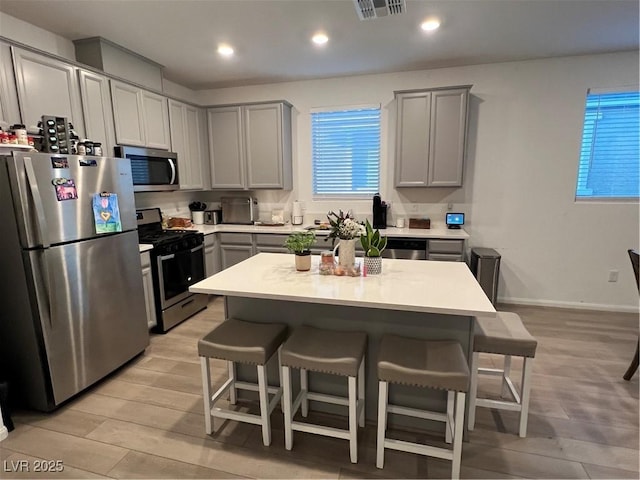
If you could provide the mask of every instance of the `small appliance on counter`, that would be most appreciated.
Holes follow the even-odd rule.
[[[258,204],[257,199],[250,197],[221,197],[222,223],[229,224],[252,224],[258,219]]]
[[[373,225],[372,225],[374,229],[386,229],[387,225],[387,212],[388,206],[386,202],[382,201],[379,193],[376,193],[373,198]]]
[[[215,209],[213,210],[205,210],[204,215],[204,224],[209,225],[216,225],[222,223],[222,209]]]
[[[303,217],[302,206],[300,202],[299,201],[295,201],[293,202],[292,213],[292,224],[295,225],[301,225],[303,222]]]
[[[465,213],[446,213],[446,224],[449,229],[460,229],[464,225],[465,217]]]

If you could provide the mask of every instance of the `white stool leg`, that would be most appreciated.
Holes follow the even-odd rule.
[[[258,387],[260,407],[262,424],[261,423],[262,429],[263,443],[265,446],[269,446],[271,442],[271,434],[269,408],[269,401],[267,379],[266,365],[257,365],[258,383]]]
[[[301,414],[305,419],[308,415],[308,401],[307,397],[308,391],[308,373],[306,369],[300,369],[300,378],[301,390],[303,395],[301,401]]]
[[[453,442],[452,475],[451,473],[452,480],[459,479],[460,475],[461,458],[462,450],[462,439],[464,419],[465,398],[465,394],[461,392],[456,392],[455,420],[454,418],[455,428]]]
[[[236,375],[235,372],[235,363],[231,361],[227,361],[228,365],[229,378],[232,380],[229,389],[229,404],[235,405],[237,401],[237,392],[235,386]]]
[[[505,355],[504,360],[503,372],[502,377],[502,388],[501,397],[503,398],[507,397],[512,398],[510,390],[507,383],[507,378],[511,377],[510,376],[511,366],[511,355]]]
[[[285,445],[286,450],[292,450],[292,437],[293,433],[292,426],[292,400],[291,383],[290,368],[286,366],[282,366],[282,374],[281,376],[283,392],[282,399],[284,419]]]
[[[529,357],[524,357],[523,362],[523,367],[521,385],[521,404],[519,428],[519,436],[525,438],[527,431],[528,414],[530,395],[530,386],[533,363],[533,358]]]
[[[468,413],[468,430],[471,431],[474,429],[475,421],[476,401],[477,395],[478,370],[479,364],[479,353],[474,351],[472,355],[470,386],[469,390]]]
[[[378,410],[377,446],[376,465],[377,468],[382,469],[384,465],[384,447],[387,417],[388,387],[388,383],[383,381],[379,381]]]
[[[449,444],[452,443],[452,427],[449,420],[454,418],[454,403],[455,391],[447,391],[447,413],[446,411],[447,420],[445,426],[445,442]]]
[[[358,421],[360,427],[365,427],[365,376],[364,357],[359,367],[358,378],[358,403],[362,404],[360,415]]]
[[[358,421],[357,406],[357,377],[349,377],[348,378],[348,399],[349,421],[349,432],[350,454],[351,463],[357,463],[357,457],[358,453],[357,448],[357,425]]]
[[[211,399],[211,389],[210,372],[209,357],[200,357],[201,361],[201,368],[203,391],[203,399],[205,419],[205,430],[207,435],[212,433]]]

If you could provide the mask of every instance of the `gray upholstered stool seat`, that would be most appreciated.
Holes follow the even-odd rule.
[[[271,442],[270,415],[281,397],[283,391],[278,387],[268,387],[266,365],[279,349],[286,337],[287,331],[286,325],[257,323],[248,322],[236,319],[228,319],[198,341],[198,353],[201,359],[201,363],[205,416],[205,428],[207,435],[213,432],[213,418],[217,417],[262,425],[263,443],[268,446]],[[228,391],[230,404],[236,404],[236,389],[258,391],[261,414],[257,415],[215,407],[215,403]],[[211,395],[210,357],[228,361],[229,378],[215,394]],[[256,365],[258,376],[258,384],[236,381],[235,362]],[[269,393],[275,394],[269,403]]]
[[[402,337],[394,335],[384,335],[381,341],[377,365],[379,384],[377,452],[376,466],[383,469],[385,448],[392,449],[452,460],[452,478],[459,478],[462,446],[462,435],[464,420],[465,393],[469,383],[469,370],[463,350],[458,342],[447,340],[433,341]],[[388,413],[445,422],[445,439],[447,443],[453,443],[453,449],[432,446],[386,438],[386,429]],[[447,412],[435,412],[389,404],[388,399],[389,383],[410,385],[420,387],[447,390]]]
[[[270,324],[254,323],[233,319],[229,319],[221,324],[198,341],[198,352],[199,356],[214,358],[249,364],[264,365],[273,355],[286,338],[287,328],[284,324]]]
[[[519,436],[526,437],[530,388],[530,380],[533,360],[537,346],[537,341],[526,329],[518,314],[511,312],[497,312],[496,317],[475,317],[474,351],[472,360],[469,408],[468,420],[469,430],[473,430],[475,422],[475,409],[479,406],[520,412]],[[514,400],[496,400],[477,397],[478,374],[497,375],[502,376],[502,397],[510,396]],[[504,365],[502,369],[483,368],[479,367],[479,353],[487,353],[504,355]],[[512,356],[523,357],[523,365],[520,392],[515,387],[510,377],[511,361]]]
[[[353,463],[357,463],[357,425],[364,426],[364,365],[367,336],[361,332],[335,331],[302,326],[295,330],[282,347],[281,354],[284,417],[285,421],[285,448],[291,451],[293,443],[293,430],[346,439],[350,440],[350,458]],[[307,417],[309,400],[349,406],[349,430],[343,430],[292,420],[299,407],[303,417]],[[348,398],[308,391],[308,371],[321,372],[348,377]],[[292,403],[291,379],[290,368],[300,369],[300,392]]]

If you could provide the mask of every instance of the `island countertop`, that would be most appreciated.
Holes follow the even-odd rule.
[[[195,293],[214,294],[228,296],[324,304],[466,316],[495,315],[495,309],[465,263],[453,262],[383,259],[383,274],[364,277],[327,276],[318,274],[319,256],[313,255],[311,271],[305,272],[296,272],[293,254],[260,253],[191,286],[189,290]]]

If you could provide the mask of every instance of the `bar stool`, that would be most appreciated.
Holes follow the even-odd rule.
[[[253,323],[236,319],[228,319],[198,341],[198,351],[201,361],[206,433],[211,434],[213,430],[213,418],[217,417],[261,425],[264,446],[270,445],[271,441],[270,415],[282,395],[281,387],[268,387],[266,365],[285,340],[287,331],[286,325],[276,324]],[[237,389],[258,391],[261,415],[257,415],[214,407],[215,403],[228,391],[231,405],[236,403]],[[210,357],[228,361],[229,378],[215,394],[211,395]],[[235,369],[235,362],[257,365],[258,384],[236,381]],[[269,393],[275,395],[269,403]]]
[[[357,463],[357,426],[364,427],[365,384],[364,369],[364,362],[367,338],[364,332],[334,331],[305,326],[301,326],[295,330],[283,346],[281,352],[284,421],[285,429],[285,448],[291,451],[293,443],[293,430],[350,440],[350,458],[352,463]],[[299,407],[304,418],[308,416],[308,400],[348,406],[349,412],[349,428],[345,430],[317,425],[305,422],[292,421]],[[308,390],[308,371],[313,371],[348,377],[348,398],[312,392]],[[301,389],[293,404],[290,368],[299,369]]]
[[[452,479],[459,478],[462,448],[462,440],[464,420],[465,396],[469,381],[469,371],[466,359],[459,342],[447,340],[433,341],[402,337],[394,335],[383,335],[377,365],[379,384],[378,412],[377,451],[376,467],[384,468],[384,448],[452,460]],[[445,422],[445,443],[453,443],[453,449],[436,447],[410,442],[386,438],[387,417],[388,413]],[[400,384],[448,391],[446,413],[430,411],[388,404],[389,383]]]
[[[527,331],[518,315],[511,312],[497,312],[496,317],[476,317],[473,354],[471,368],[471,378],[468,421],[468,429],[473,430],[475,422],[475,407],[487,407],[520,412],[519,431],[519,437],[526,437],[530,391],[530,381],[537,344],[536,339]],[[512,396],[514,401],[496,400],[484,398],[477,398],[478,374],[497,375],[502,376],[502,397]],[[504,365],[502,369],[479,368],[479,353],[488,353],[504,355]],[[511,356],[523,357],[523,367],[519,394],[510,377]]]

